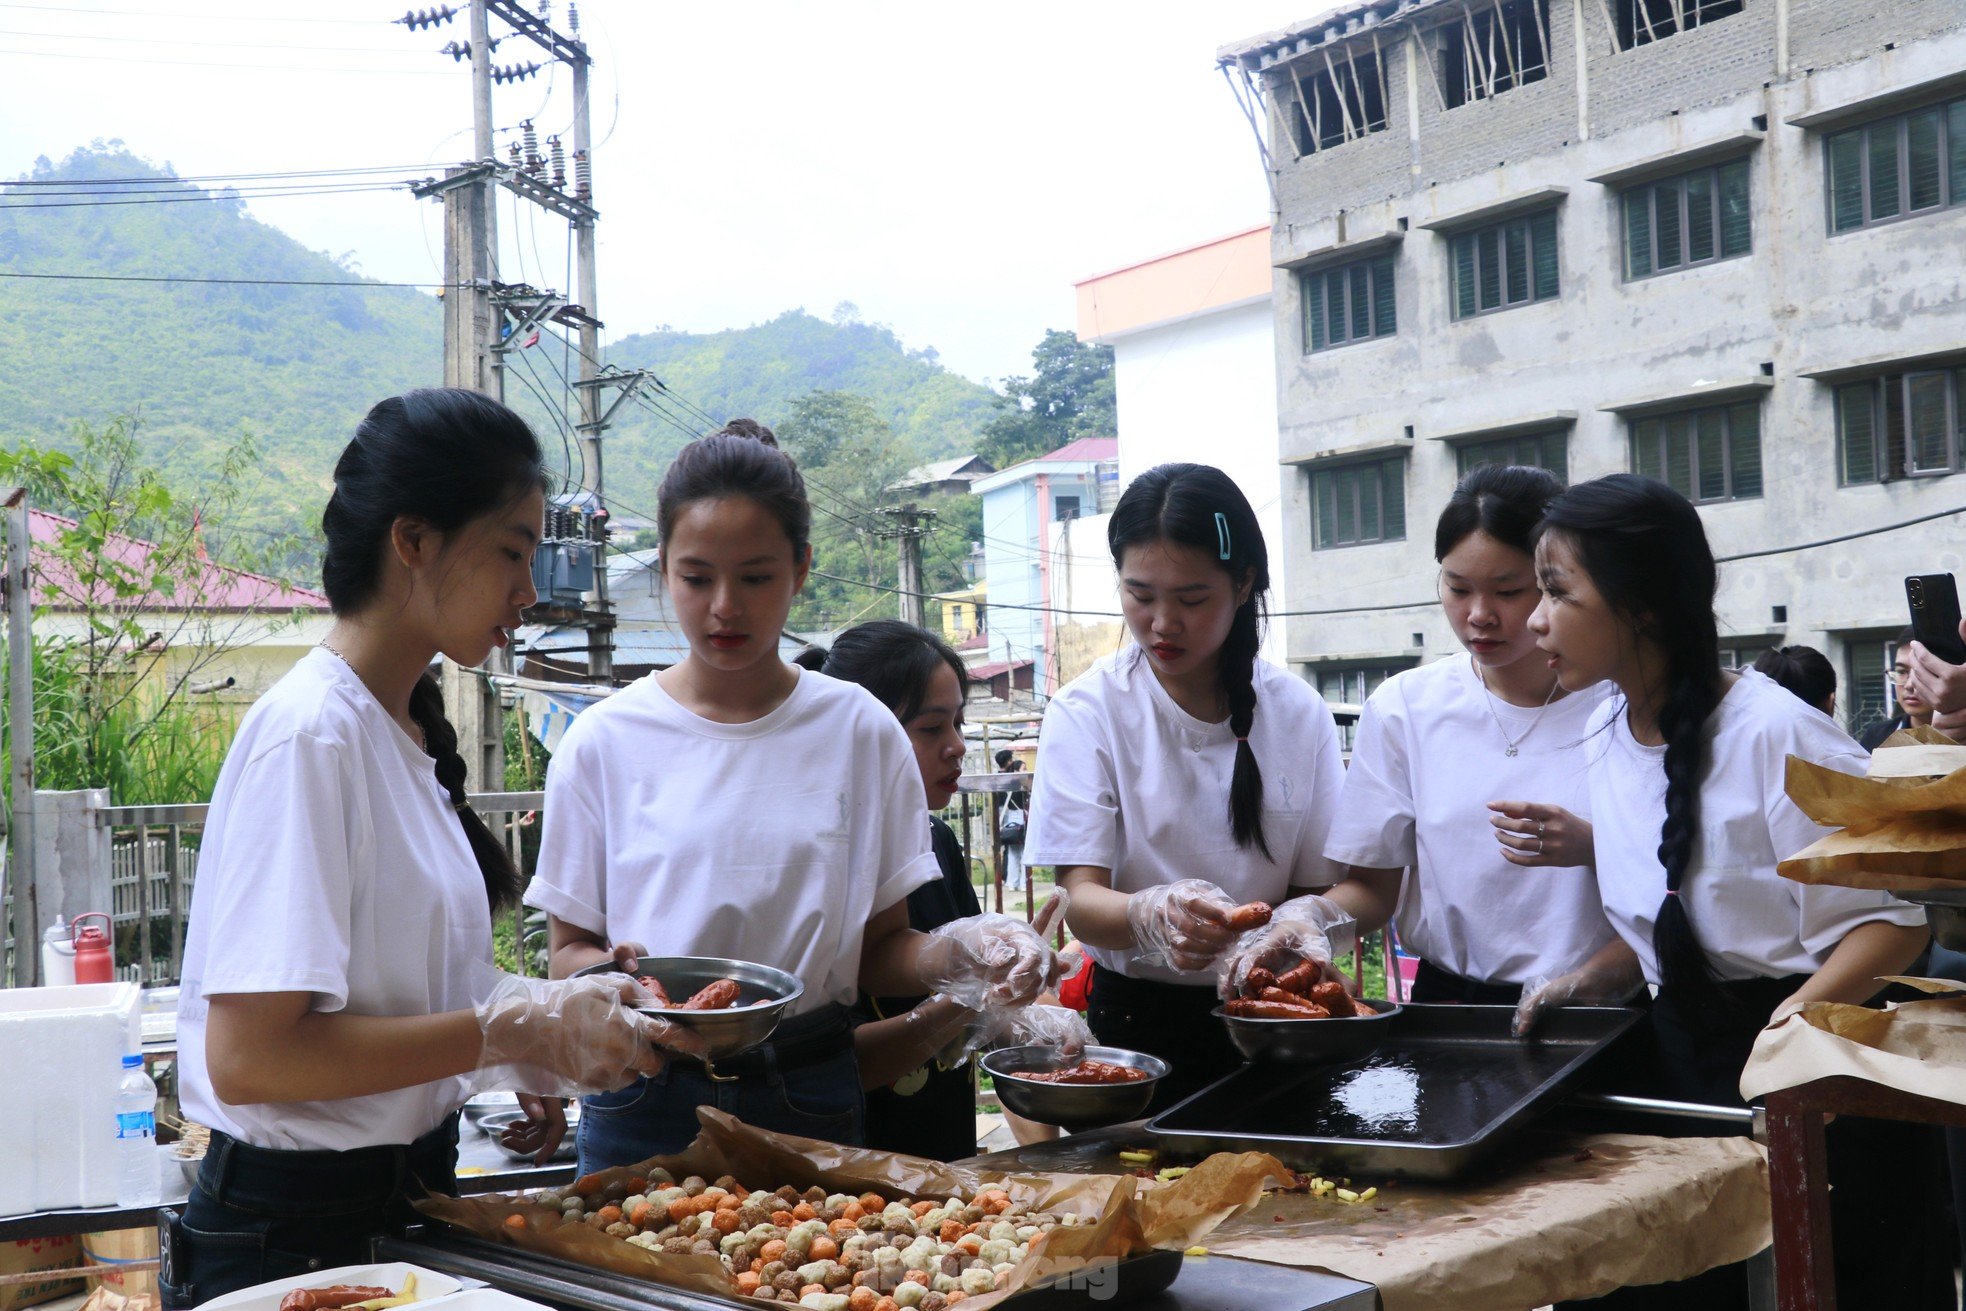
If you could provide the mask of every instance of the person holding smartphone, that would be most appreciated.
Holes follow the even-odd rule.
[[[1933,708],[1932,726],[1955,737],[1966,737],[1966,622],[1962,622],[1956,586],[1950,573],[1906,577],[1905,584],[1913,638],[1902,655],[1909,673],[1904,686],[1917,698]]]

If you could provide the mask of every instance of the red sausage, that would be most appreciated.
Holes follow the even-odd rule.
[[[1237,999],[1226,1004],[1226,1013],[1243,1018],[1286,1019],[1321,1019],[1329,1017],[1329,1012],[1323,1007],[1304,1002],[1292,1004],[1252,999]]]
[[[1236,931],[1241,932],[1263,927],[1270,921],[1273,911],[1269,903],[1257,901],[1237,906],[1227,917],[1227,926]]]
[[[385,1287],[368,1286],[336,1285],[313,1289],[296,1289],[285,1295],[279,1305],[279,1311],[330,1311],[362,1302],[397,1296],[394,1291]]]
[[[1334,980],[1317,984],[1311,990],[1310,996],[1314,1003],[1325,1006],[1334,1017],[1355,1017],[1359,1012],[1351,997],[1347,994],[1342,984]]]
[[[640,976],[637,981],[654,1001],[656,1005],[664,1008],[671,1007],[673,1004],[662,983],[656,978],[652,976]]]
[[[1249,972],[1243,985],[1243,996],[1257,996],[1265,989],[1277,986],[1277,977],[1273,972],[1265,968],[1258,967]]]
[[[1308,998],[1312,988],[1319,980],[1320,972],[1317,966],[1306,960],[1278,977],[1277,985],[1286,991]]]
[[[730,1008],[738,999],[742,990],[738,983],[731,979],[720,979],[708,985],[683,1003],[680,1009],[689,1010],[713,1010]]]

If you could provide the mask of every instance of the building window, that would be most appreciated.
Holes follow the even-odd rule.
[[[1509,220],[1455,235],[1450,242],[1454,316],[1461,319],[1554,298],[1559,294],[1556,211],[1548,210],[1530,216]]]
[[[1899,478],[1948,474],[1961,468],[1961,447],[1966,444],[1966,425],[1962,425],[1962,407],[1966,402],[1966,368],[1893,374],[1836,387],[1835,401],[1843,485],[1892,481]]]
[[[1316,549],[1398,540],[1405,538],[1404,459],[1396,458],[1312,472]]]
[[[1384,130],[1387,126],[1387,99],[1383,68],[1376,53],[1355,55],[1347,51],[1331,55],[1329,63],[1305,75],[1292,65],[1288,72],[1296,92],[1294,99],[1280,97],[1286,104],[1292,140],[1299,158]]]
[[[1890,675],[1896,652],[1896,642],[1880,639],[1854,638],[1845,641],[1846,664],[1844,693],[1838,700],[1853,736],[1860,736],[1875,725],[1893,718],[1897,713]]]
[[[1719,647],[1720,662],[1722,669],[1743,670],[1750,669],[1758,657],[1766,651],[1773,649],[1769,644],[1733,644]]]
[[[1638,474],[1663,481],[1697,504],[1759,497],[1763,492],[1759,431],[1759,405],[1751,402],[1729,406],[1705,408],[1634,421],[1632,425],[1633,467]]]
[[[1408,663],[1348,666],[1321,666],[1313,669],[1311,677],[1321,696],[1330,704],[1336,706],[1362,707],[1372,692],[1393,676],[1412,666]],[[1348,753],[1353,749],[1357,722],[1349,717],[1338,725],[1341,750]]]
[[[1546,469],[1562,481],[1567,481],[1567,430],[1554,430],[1542,433],[1464,443],[1457,447],[1457,477],[1464,477],[1473,469],[1482,465],[1521,465]]]
[[[1617,37],[1621,49],[1629,50],[1637,46],[1648,44],[1741,12],[1744,7],[1744,0],[1614,0]]]
[[[1305,351],[1310,352],[1395,334],[1396,329],[1394,257],[1387,255],[1308,272],[1302,275]]]
[[[1080,517],[1081,497],[1074,495],[1060,495],[1054,498],[1054,519],[1060,522],[1074,520]]]
[[[1966,98],[1884,119],[1826,137],[1830,231],[1840,233],[1966,203]]]
[[[1506,0],[1497,7],[1475,10],[1471,17],[1444,25],[1440,30],[1440,57],[1446,105],[1449,109],[1547,78],[1549,71],[1547,25],[1540,0]]]
[[[1635,187],[1623,194],[1624,220],[1625,276],[1632,280],[1750,253],[1748,161],[1744,159]]]

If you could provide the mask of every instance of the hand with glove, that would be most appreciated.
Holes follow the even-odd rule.
[[[1526,984],[1512,1024],[1512,1032],[1517,1038],[1528,1035],[1546,1011],[1552,1007],[1620,1005],[1630,1000],[1644,985],[1643,971],[1634,952],[1620,939],[1614,939],[1577,970],[1552,978],[1534,980]]]
[[[1018,1045],[1035,1045],[1056,1048],[1067,1063],[1076,1063],[1094,1039],[1083,1014],[1073,1009],[1057,1005],[1035,1004],[992,1013],[985,1017],[979,1046],[994,1047]]]
[[[1004,914],[985,914],[951,922],[933,930],[915,958],[922,986],[974,1010],[1028,1003],[1056,983],[1061,972],[1056,954],[1031,924]]]
[[[1333,963],[1336,958],[1353,950],[1357,936],[1355,920],[1344,908],[1325,896],[1310,894],[1288,900],[1273,911],[1267,924],[1243,933],[1217,966],[1219,994],[1226,998],[1238,996],[1251,971],[1262,967],[1280,975],[1299,961],[1314,963],[1325,977],[1345,980]]]
[[[1125,910],[1136,950],[1135,959],[1146,965],[1163,965],[1186,972],[1206,970],[1235,942],[1237,931],[1230,922],[1238,907],[1219,886],[1202,879],[1184,879],[1131,893]]]
[[[629,974],[606,974],[547,981],[502,973],[492,983],[474,1009],[483,1043],[476,1073],[466,1078],[472,1092],[507,1088],[556,1097],[615,1090],[663,1068],[662,1047],[686,1055],[701,1056],[703,1041],[688,1030],[658,1017],[637,1013],[629,1005],[643,994]]]

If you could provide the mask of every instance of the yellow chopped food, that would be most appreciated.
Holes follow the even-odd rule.
[[[1161,1168],[1157,1173],[1156,1178],[1164,1183],[1184,1176],[1191,1171],[1191,1167],[1183,1166]]]
[[[1118,1158],[1123,1162],[1131,1164],[1146,1164],[1155,1159],[1155,1153],[1151,1151],[1124,1151],[1118,1152]]]
[[[1360,1195],[1352,1190],[1345,1188],[1338,1188],[1335,1193],[1339,1200],[1349,1203],[1354,1203],[1360,1201]]]
[[[1184,1250],[1184,1256],[1195,1257],[1201,1257],[1209,1255],[1209,1249],[1204,1246],[1192,1246]]]
[[[1378,1189],[1375,1187],[1369,1187],[1359,1195],[1360,1202],[1370,1201],[1378,1195]]]

